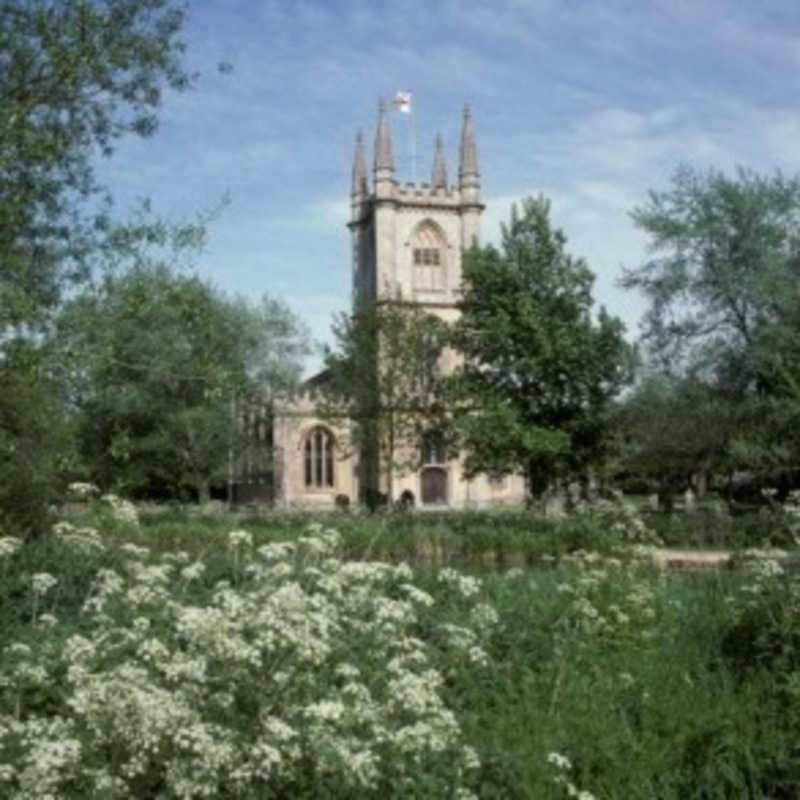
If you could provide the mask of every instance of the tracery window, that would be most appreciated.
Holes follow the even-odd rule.
[[[446,273],[446,241],[442,231],[434,222],[428,220],[421,223],[415,230],[411,240],[413,263],[413,284],[415,290],[430,291],[440,291],[445,289],[447,284]]]
[[[308,435],[305,442],[304,460],[305,472],[305,484],[307,488],[314,488],[318,489],[331,488],[335,485],[334,456],[335,444],[333,436],[328,430],[322,427],[316,427]]]
[[[440,266],[441,262],[441,254],[439,249],[433,248],[414,248],[414,266]]]

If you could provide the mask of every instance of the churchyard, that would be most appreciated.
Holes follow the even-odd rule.
[[[632,506],[609,506],[551,519],[520,511],[428,514],[308,514],[149,506],[106,500],[68,505],[54,531],[22,546],[13,536],[0,540],[0,788],[2,797],[331,798],[768,798],[797,796],[800,779],[796,742],[800,652],[800,589],[790,556],[796,524],[791,508],[745,518],[640,515]],[[730,569],[670,572],[653,565],[655,546],[716,544],[724,536],[733,552]],[[749,548],[781,544],[789,554],[780,561],[753,557]]]

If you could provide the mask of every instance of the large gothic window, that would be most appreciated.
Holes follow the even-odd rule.
[[[410,243],[412,252],[413,286],[415,290],[428,291],[440,291],[446,289],[447,282],[446,259],[447,246],[444,235],[440,227],[430,220],[425,220],[415,230]]]
[[[333,435],[326,428],[316,427],[308,435],[305,442],[304,460],[305,474],[305,487],[319,489],[332,488],[335,484],[334,461],[334,451],[335,447]]]

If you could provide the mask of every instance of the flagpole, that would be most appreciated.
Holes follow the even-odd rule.
[[[411,92],[405,91],[398,91],[395,96],[393,103],[397,110],[410,116],[410,135],[411,139],[410,143],[412,183],[416,184],[416,143],[415,120],[413,96]]]
[[[412,173],[412,182],[416,185],[416,151],[415,128],[415,115],[413,103],[410,110],[411,140],[411,151]]]

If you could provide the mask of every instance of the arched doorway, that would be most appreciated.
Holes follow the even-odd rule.
[[[423,505],[447,505],[448,500],[447,491],[447,469],[437,466],[427,466],[422,469],[421,476],[421,500]]]
[[[420,498],[422,506],[431,505],[448,505],[448,484],[447,451],[444,437],[440,431],[430,431],[424,435],[421,445]]]

